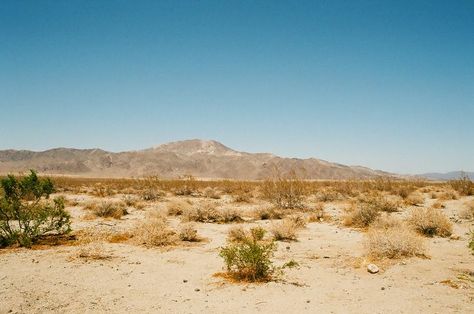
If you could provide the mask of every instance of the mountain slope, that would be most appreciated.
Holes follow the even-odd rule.
[[[474,172],[452,171],[454,172],[440,173],[428,173],[417,175],[421,177],[434,180],[448,180],[457,179],[464,175],[468,176],[471,180],[474,180]]]
[[[137,177],[151,175],[156,175],[166,178],[173,178],[188,174],[203,178],[260,179],[270,176],[276,166],[281,172],[286,172],[292,169],[303,169],[304,177],[310,179],[334,179],[367,178],[386,173],[362,167],[352,167],[329,162],[313,158],[308,159],[284,158],[265,153],[248,153],[235,151],[216,141],[192,140],[187,140],[164,144],[153,148],[137,151],[115,153],[97,149],[74,149],[60,148],[39,152],[20,150],[8,150],[0,151],[0,173],[27,171],[29,169],[35,169],[41,173],[54,174],[70,174],[95,177]]]

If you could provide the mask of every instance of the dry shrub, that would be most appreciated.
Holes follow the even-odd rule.
[[[107,202],[102,202],[96,206],[93,210],[93,212],[96,216],[101,217],[109,217],[117,219],[119,219],[124,215],[128,214],[127,210],[124,203],[120,202],[109,202],[105,201]]]
[[[285,210],[280,208],[274,207],[263,207],[255,210],[254,211],[254,215],[257,219],[261,220],[276,219],[282,219],[285,215]]]
[[[463,219],[471,220],[474,219],[474,200],[471,200],[464,203],[465,208],[461,211],[460,216]]]
[[[135,207],[138,202],[139,201],[137,197],[129,195],[126,195],[122,197],[122,200],[125,205],[129,207]]]
[[[422,205],[424,202],[424,198],[422,194],[418,192],[412,192],[405,200],[406,204],[415,206]]]
[[[159,200],[163,197],[166,196],[166,193],[160,190],[155,189],[151,188],[149,188],[141,192],[141,198],[145,201],[155,201]]]
[[[443,237],[451,236],[452,230],[452,224],[448,218],[440,209],[430,208],[414,208],[411,212],[407,220],[408,224],[414,228],[418,232],[422,234],[430,237],[436,235]]]
[[[219,199],[221,198],[217,190],[211,187],[206,187],[203,192],[203,196],[207,198],[215,199]]]
[[[188,202],[181,200],[173,200],[167,204],[167,209],[168,215],[174,216],[178,216],[183,214],[183,213],[191,208],[191,204]]]
[[[148,246],[165,246],[174,244],[178,240],[178,236],[175,231],[171,228],[166,220],[162,217],[156,216],[158,217],[151,217],[140,223],[136,227],[133,233],[134,235],[134,239],[140,244]]]
[[[230,242],[240,242],[244,240],[248,237],[248,235],[246,231],[243,227],[244,226],[234,226],[230,228],[229,229],[227,235],[227,240]]]
[[[314,208],[310,213],[308,218],[309,222],[321,222],[330,220],[332,218],[325,212],[324,208],[324,204],[322,203],[317,203]]]
[[[322,202],[332,202],[342,200],[343,198],[342,194],[338,192],[333,189],[327,189],[327,188],[317,192],[316,197],[317,201]]]
[[[215,222],[219,222],[221,218],[219,211],[214,203],[204,203],[197,206],[187,209],[183,213],[183,220],[186,221],[205,222],[210,223]]]
[[[380,214],[380,210],[377,207],[370,203],[360,202],[355,205],[351,206],[345,216],[343,221],[344,225],[348,226],[352,226],[361,228],[368,227],[371,223],[377,219]]]
[[[238,191],[234,196],[233,194],[233,201],[239,203],[250,203],[252,198],[252,194],[249,192],[242,191]]]
[[[76,257],[87,260],[104,260],[111,259],[112,255],[105,249],[104,242],[107,241],[112,232],[99,229],[88,228],[80,231],[76,234],[78,241],[80,244]]]
[[[451,189],[449,189],[443,192],[435,194],[435,198],[439,199],[440,200],[457,200],[459,197],[458,193],[455,191]]]
[[[201,240],[198,236],[197,231],[195,224],[191,223],[185,223],[180,226],[179,231],[179,236],[180,240],[184,241],[193,242],[197,242]]]
[[[473,195],[474,193],[474,184],[469,177],[465,174],[461,174],[460,178],[455,180],[451,180],[448,182],[450,186],[460,194],[466,196]]]
[[[301,227],[298,222],[290,218],[286,218],[278,222],[273,223],[270,230],[275,240],[280,241],[297,241],[297,232]]]
[[[238,209],[232,208],[226,208],[219,210],[219,222],[225,223],[238,222],[242,222],[243,220],[240,213]]]
[[[291,208],[301,208],[303,205],[303,200],[307,192],[305,182],[298,177],[295,171],[290,171],[288,175],[282,175],[281,173],[277,172],[274,178],[265,180],[262,185],[262,193],[265,199],[273,203],[275,206],[286,209]]]
[[[368,256],[375,259],[380,259],[387,258],[392,259],[396,258],[417,256],[425,254],[424,248],[423,239],[414,232],[405,226],[401,227],[401,223],[391,223],[395,225],[395,227],[389,225],[384,228],[377,228],[371,227],[365,238],[364,245]]]
[[[432,205],[433,208],[439,208],[437,209],[444,208],[446,207],[444,203],[443,202],[438,200],[439,201],[437,201],[434,203]]]

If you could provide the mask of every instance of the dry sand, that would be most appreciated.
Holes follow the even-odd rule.
[[[299,233],[297,242],[279,242],[274,262],[280,266],[290,260],[298,261],[299,267],[285,270],[277,281],[257,284],[229,282],[214,274],[223,271],[223,260],[218,256],[219,248],[225,244],[226,233],[231,224],[198,224],[198,231],[207,241],[164,249],[149,248],[123,243],[104,243],[102,249],[109,259],[89,260],[77,257],[80,246],[60,246],[31,249],[0,249],[0,313],[102,313],[108,312],[119,313],[150,312],[161,313],[394,313],[474,313],[474,275],[465,273],[474,272],[474,257],[467,248],[467,233],[473,222],[463,221],[455,224],[454,232],[462,237],[458,240],[439,238],[427,239],[429,259],[415,258],[379,263],[381,273],[368,274],[363,256],[363,232],[342,227],[337,222],[325,223],[311,223]],[[115,228],[125,228],[143,216],[143,211],[136,210],[121,220],[101,220],[86,221],[79,219],[84,211],[78,207],[71,207],[76,230],[88,225]],[[462,201],[448,201],[447,215],[457,211]],[[269,221],[257,221],[264,227]]]

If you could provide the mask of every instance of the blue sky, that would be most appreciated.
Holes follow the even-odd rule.
[[[42,150],[55,147],[100,148],[115,151],[146,148],[170,141],[194,138],[215,139],[235,149],[252,152],[268,152],[291,157],[315,157],[352,165],[360,165],[402,173],[418,173],[431,171],[474,170],[474,1],[125,1],[4,1],[0,2],[0,149],[23,149]]]

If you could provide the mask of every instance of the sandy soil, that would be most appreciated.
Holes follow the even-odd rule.
[[[215,274],[223,270],[223,261],[218,255],[219,248],[225,244],[227,231],[231,224],[198,224],[199,234],[208,240],[187,246],[167,248],[149,248],[123,243],[104,243],[102,249],[111,258],[99,260],[77,258],[80,246],[58,246],[33,249],[0,249],[0,313],[100,313],[104,312],[125,313],[135,312],[182,313],[256,313],[442,313],[474,313],[474,257],[467,248],[467,233],[473,222],[459,221],[454,225],[454,232],[461,237],[458,241],[442,238],[427,239],[429,258],[414,258],[380,263],[381,273],[368,274],[363,254],[363,232],[339,226],[337,220],[330,223],[311,223],[299,233],[297,242],[279,242],[275,260],[275,265],[281,265],[290,260],[298,261],[298,267],[285,270],[276,282],[254,284],[229,282]],[[69,208],[74,218],[74,230],[90,225],[124,229],[143,216],[143,211],[135,210],[120,220],[81,220],[83,210],[78,206]],[[463,201],[449,201],[445,210],[448,215],[456,214]],[[264,226],[271,222],[257,221]],[[334,212],[339,210],[336,205],[331,207]]]

